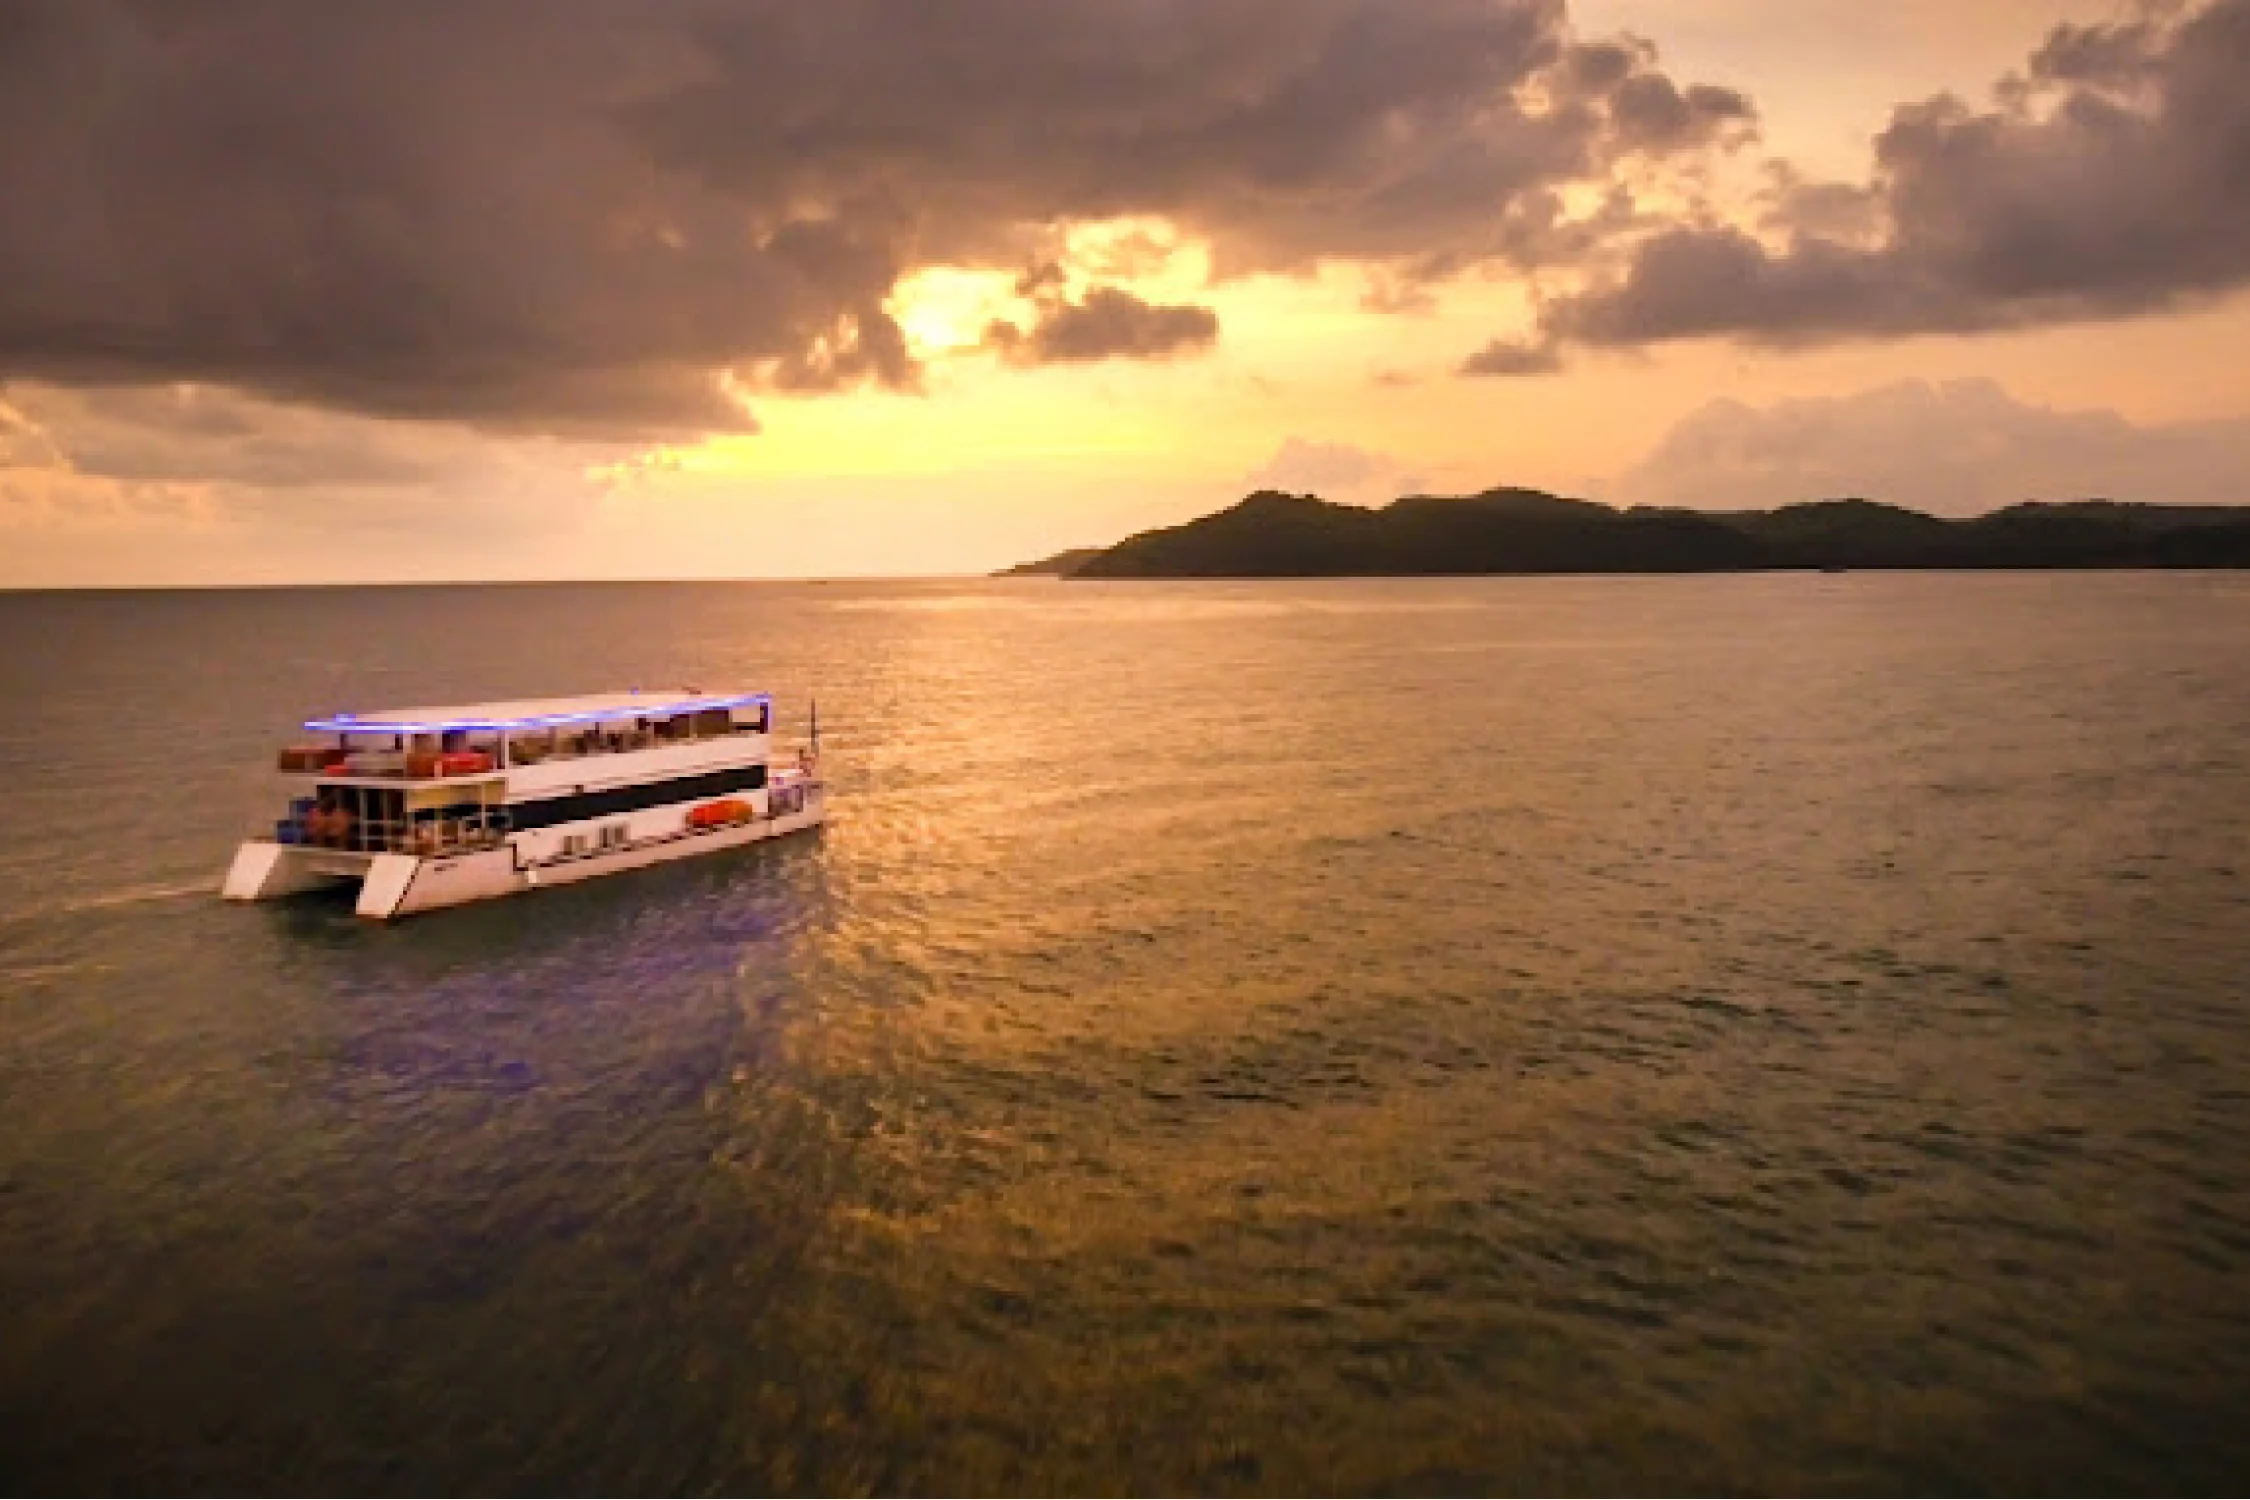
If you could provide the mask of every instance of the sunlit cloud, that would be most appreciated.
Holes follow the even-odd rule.
[[[926,361],[981,348],[988,324],[1014,311],[1020,301],[1014,290],[1015,277],[995,269],[929,265],[902,279],[886,303],[886,310],[898,321],[916,358]]]
[[[2099,0],[1994,0],[2004,12],[1906,0],[1912,38],[1836,53],[1834,108],[1807,94],[1781,47],[1883,29],[1838,0],[1734,0],[1688,11],[1643,0],[1212,0],[1182,9],[1084,0],[977,0],[946,16],[902,0],[808,9],[780,0],[560,0],[542,47],[473,8],[272,11],[251,43],[238,8],[57,7],[0,56],[0,90],[20,124],[0,147],[0,197],[50,205],[0,228],[0,529],[69,514],[158,527],[193,518],[244,547],[329,524],[399,535],[437,514],[467,560],[548,548],[598,574],[630,555],[720,569],[736,522],[758,570],[787,571],[846,543],[844,516],[887,518],[867,556],[948,558],[1084,543],[1234,499],[1247,479],[1375,497],[1401,481],[1567,488],[1621,472],[1714,398],[1759,410],[1924,380],[2001,379],[2015,400],[2164,427],[2241,416],[2227,380],[2250,323],[2238,297],[2240,194],[2203,194],[2242,116],[2229,68],[2250,0],[2190,0],[2157,19],[2096,24]],[[2071,211],[2071,236],[1983,232],[2041,222],[2058,181],[2149,213]],[[1980,140],[2024,170],[1968,172]],[[901,496],[966,530],[919,530]],[[2117,146],[2097,177],[2078,172],[2087,144]]]

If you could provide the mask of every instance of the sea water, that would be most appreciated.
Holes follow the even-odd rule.
[[[22,1488],[226,1491],[1247,1491],[2224,1489],[2250,1466],[2250,577],[2212,574],[1862,575],[1155,584],[983,583],[585,586],[0,596],[0,1465]],[[244,908],[215,897],[232,846],[282,809],[271,753],[309,713],[635,687],[770,688],[787,745],[817,695],[833,811],[823,832],[384,927],[331,898]]]

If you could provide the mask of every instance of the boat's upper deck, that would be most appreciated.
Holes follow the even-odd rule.
[[[568,698],[534,699],[335,714],[306,721],[305,728],[323,740],[285,748],[278,758],[281,770],[327,776],[440,779],[479,775],[556,760],[661,748],[701,741],[771,732],[772,703],[769,693],[707,692],[691,688],[672,691],[633,690]]]
[[[769,693],[706,693],[693,689],[670,691],[631,690],[566,698],[511,700],[465,705],[378,710],[359,714],[341,713],[306,721],[308,731],[355,734],[497,730],[533,730],[661,718],[771,706]]]

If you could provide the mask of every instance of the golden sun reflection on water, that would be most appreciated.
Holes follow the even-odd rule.
[[[18,1316],[0,1347],[11,1464],[70,1489],[611,1489],[634,1492],[2218,1491],[2242,1467],[2244,1118],[2242,803],[2250,597],[2227,579],[1822,577],[526,589],[375,592],[6,601],[56,646],[9,663],[46,703],[22,809],[0,824],[0,868],[39,871],[35,904],[0,915],[12,1156],[0,1161],[0,1275]],[[652,639],[666,680],[761,682],[794,710],[817,694],[836,802],[822,834],[376,931],[322,905],[252,912],[193,897],[247,820],[270,814],[269,726],[348,687],[430,674],[430,701],[645,672]],[[119,720],[117,696],[168,695],[177,719]],[[113,851],[138,836],[148,865],[122,890]],[[177,839],[146,842],[154,785]]]

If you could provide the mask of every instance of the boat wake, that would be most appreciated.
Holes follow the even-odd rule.
[[[208,879],[148,884],[91,892],[62,899],[46,905],[0,916],[0,923],[38,923],[90,912],[209,896],[213,888]]]

